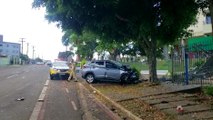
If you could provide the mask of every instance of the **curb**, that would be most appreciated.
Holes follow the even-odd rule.
[[[121,118],[112,111],[104,104],[98,99],[91,93],[89,94],[92,94],[92,95],[95,100],[96,104],[100,107],[101,107],[102,110],[109,116],[111,120],[121,120]],[[83,120],[95,120],[91,118],[93,117],[92,116],[88,116],[88,115],[92,115],[88,108],[86,101],[84,100],[85,101],[81,101],[82,105],[82,107],[83,107],[85,111],[84,110],[85,114],[85,117],[83,118],[88,118]],[[89,89],[85,87],[82,83],[78,83],[78,87],[80,88],[79,91],[81,88],[81,93],[83,88],[84,89],[88,91],[89,92],[91,91],[89,90],[90,88]],[[85,98],[82,96],[81,99],[82,100]]]
[[[83,120],[92,120],[93,118],[91,113],[90,112],[84,97],[82,88],[81,87],[82,84],[80,83],[77,84],[78,86],[77,85],[78,89],[78,94],[81,100],[80,99],[80,104],[81,104],[84,111],[83,118],[82,116]]]
[[[126,116],[133,120],[142,120],[142,119],[138,117],[123,107],[114,101],[109,98],[103,94],[98,90],[91,85],[88,86],[94,91],[96,91],[96,94],[100,95],[102,97],[113,105],[114,107],[122,112],[126,115],[128,115]]]

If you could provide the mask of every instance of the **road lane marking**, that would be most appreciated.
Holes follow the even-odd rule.
[[[43,103],[41,102],[37,102],[35,106],[33,111],[29,120],[38,120],[38,117]]]
[[[67,87],[66,89],[65,89],[68,94],[69,92],[68,88]]]
[[[40,95],[38,100],[39,102],[43,102],[46,94],[47,89],[47,85],[46,87],[45,85]]]
[[[43,85],[48,86],[49,84],[49,80],[46,80],[45,84]]]
[[[6,78],[9,79],[16,76],[16,74],[12,75]]]
[[[38,120],[40,111],[41,111],[42,106],[44,101],[44,96],[45,98],[46,92],[48,87],[46,86],[44,86],[38,100],[31,115],[29,120]]]
[[[75,111],[76,110],[77,112],[77,109],[76,105],[74,101],[71,101],[72,105]]]

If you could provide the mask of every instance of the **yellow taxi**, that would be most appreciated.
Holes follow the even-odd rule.
[[[53,62],[51,67],[50,68],[49,72],[50,76],[50,79],[53,80],[55,78],[61,78],[62,76],[69,77],[69,67],[66,61],[55,61],[57,62]]]

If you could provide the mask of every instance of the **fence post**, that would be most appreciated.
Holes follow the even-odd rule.
[[[172,64],[171,62],[172,66],[171,74],[172,78],[172,82],[176,81],[174,79],[174,48],[171,48],[171,55],[170,53],[171,57],[171,60]]]
[[[185,51],[184,52],[185,54],[185,58],[184,56],[185,60],[184,63],[185,61],[185,84],[188,85],[189,84],[188,79],[188,54],[186,50],[186,48],[184,49]]]

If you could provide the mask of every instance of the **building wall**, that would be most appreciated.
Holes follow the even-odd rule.
[[[0,35],[0,42],[3,42],[3,35]]]
[[[210,16],[207,16],[200,11],[197,16],[197,23],[195,25],[191,25],[188,29],[188,30],[192,30],[192,38],[195,38],[204,36],[208,34],[211,34],[212,31],[211,20]],[[166,54],[165,53],[168,52],[168,50],[164,48],[164,56],[167,58],[169,56]],[[179,44],[179,46],[184,46],[183,41],[180,41]],[[184,52],[184,51],[182,48],[182,57]],[[186,40],[185,42],[187,42]]]
[[[3,35],[1,39],[1,34],[0,36],[0,56],[2,54],[3,48]]]
[[[1,58],[0,62],[2,63],[0,63],[1,65],[10,64],[8,63],[13,64],[19,64],[20,54],[20,49],[21,45],[19,43],[5,42],[3,41],[3,37],[4,36],[0,35],[0,58],[1,56],[0,60]]]
[[[8,57],[1,57],[0,55],[0,66],[3,66],[11,64],[9,63],[10,61]]]
[[[197,23],[195,25],[191,25],[188,29],[193,31],[192,34],[192,36],[202,36],[206,34],[208,34],[212,32],[211,24],[211,20],[210,16],[207,16],[200,11],[200,13],[198,13],[197,18]]]
[[[2,46],[1,50],[2,48],[1,54],[9,56],[9,57],[14,56],[19,56],[20,54],[20,44],[16,43],[4,42],[2,42]]]

